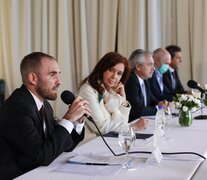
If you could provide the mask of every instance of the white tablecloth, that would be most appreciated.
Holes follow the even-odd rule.
[[[80,174],[75,174],[56,171],[60,167],[65,164],[70,157],[75,154],[85,154],[92,153],[98,155],[109,155],[113,156],[112,154],[105,145],[101,138],[99,137],[83,145],[78,147],[71,153],[64,153],[60,156],[52,163],[49,166],[37,168],[15,179],[22,180],[28,179],[31,180],[59,180],[63,179],[82,180],[136,180],[141,179],[148,180],[185,180],[189,179],[198,180],[202,180],[206,178],[207,164],[202,158],[196,155],[190,154],[182,155],[184,154],[176,155],[163,155],[163,161],[159,164],[146,164],[146,161],[150,154],[131,154],[138,162],[138,168],[133,171],[127,171],[123,169],[116,174],[109,176],[91,176]],[[198,153],[206,157],[207,157],[207,120],[194,120],[191,127],[181,127],[178,123],[178,118],[174,118],[168,121],[169,126],[167,133],[167,139],[160,147],[161,152],[185,152],[185,151]],[[153,138],[150,140],[137,139],[132,151],[151,151],[154,149],[153,144]],[[116,138],[108,138],[106,140],[112,149],[117,153],[121,153],[123,152],[119,146]],[[154,129],[154,120],[150,120],[148,128],[144,130],[140,131],[140,133],[153,133]]]

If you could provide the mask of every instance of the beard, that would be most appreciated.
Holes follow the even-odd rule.
[[[53,101],[57,99],[57,93],[53,93],[52,90],[41,88],[43,87],[37,87],[36,90],[37,94],[43,98],[43,99],[52,100]]]

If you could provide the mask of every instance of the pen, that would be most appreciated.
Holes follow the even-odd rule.
[[[82,162],[70,161],[68,162],[72,164],[85,165],[93,165],[104,166],[108,166],[119,165],[121,164],[116,164],[102,163],[96,163]]]

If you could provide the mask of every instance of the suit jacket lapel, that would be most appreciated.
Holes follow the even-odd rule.
[[[133,72],[133,74],[131,74],[135,77],[134,78],[136,81],[138,88],[139,93],[138,91],[139,94],[139,99],[141,100],[141,104],[145,105],[144,104],[144,98],[142,94],[141,86],[138,79],[137,75]],[[147,97],[147,94],[146,95]]]

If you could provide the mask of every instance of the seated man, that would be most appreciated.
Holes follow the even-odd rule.
[[[171,61],[171,59],[170,55],[167,50],[166,50],[163,48],[157,48],[153,53],[153,57],[155,66],[155,70],[152,76],[149,80],[152,93],[154,96],[158,101],[164,101],[162,100],[172,101],[173,94],[172,94],[164,83],[163,80],[163,74],[169,69],[169,65]]]
[[[177,70],[180,66],[182,62],[182,58],[181,49],[179,46],[173,45],[169,45],[171,46],[167,46],[166,49],[170,54],[171,56],[171,62],[169,68],[169,70],[165,73],[163,75],[163,79],[164,83],[167,87],[172,93],[175,96],[176,93],[183,94],[181,93],[185,93],[188,91],[185,91],[182,85],[178,75]]]
[[[73,102],[64,116],[63,119],[58,122],[53,118],[53,111],[48,101],[46,100],[55,100],[57,97],[57,90],[61,83],[60,78],[60,70],[56,60],[52,57],[44,53],[38,52],[34,52],[24,57],[20,66],[23,85],[19,88],[16,89],[0,108],[0,155],[1,153],[0,162],[0,179],[3,180],[12,179],[37,167],[48,165],[64,151],[72,151],[84,137],[84,129],[83,114],[90,115],[90,111],[88,107],[88,102],[78,96]]]
[[[155,115],[157,111],[158,107],[158,105],[167,106],[167,102],[163,101],[159,102],[152,94],[149,83],[147,79],[151,77],[154,71],[154,61],[152,57],[152,53],[149,52],[144,50],[139,49],[134,51],[133,51],[129,59],[129,64],[130,62],[132,72],[125,86],[126,96],[127,100],[129,101],[131,105],[131,109],[129,117],[129,122],[130,122],[142,116]]]

